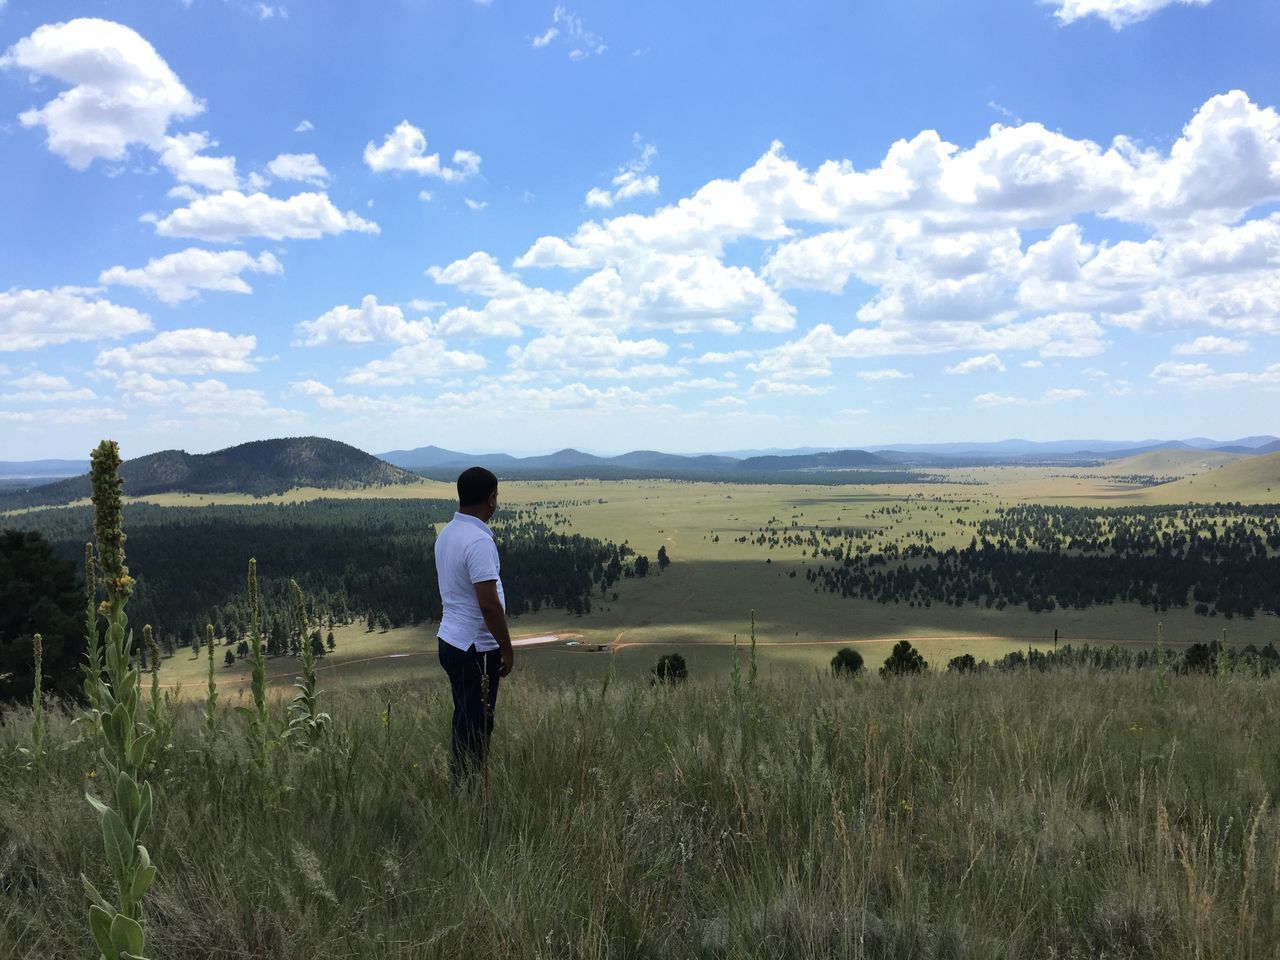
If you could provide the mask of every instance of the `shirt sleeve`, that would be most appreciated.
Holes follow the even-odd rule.
[[[490,581],[498,580],[500,571],[498,554],[495,542],[487,538],[483,540],[478,540],[467,546],[465,553],[465,560],[469,579],[472,584]]]

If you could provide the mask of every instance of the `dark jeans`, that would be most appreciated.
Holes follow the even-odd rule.
[[[454,705],[451,740],[452,757],[451,772],[456,780],[482,766],[487,760],[490,740],[494,727],[494,715],[500,678],[501,651],[478,652],[474,645],[464,651],[438,638],[439,659],[450,680]],[[482,680],[487,675],[488,680],[486,692]]]

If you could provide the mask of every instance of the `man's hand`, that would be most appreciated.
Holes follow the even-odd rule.
[[[505,678],[512,672],[514,664],[514,653],[503,606],[497,590],[497,582],[493,580],[479,582],[474,584],[477,602],[487,628],[499,645],[502,661],[500,676]]]

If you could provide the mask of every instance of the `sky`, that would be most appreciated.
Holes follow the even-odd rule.
[[[0,461],[83,456],[104,436],[119,440],[126,458],[173,447],[199,453],[254,439],[320,434],[375,452],[433,444],[471,452],[659,449],[673,452],[1009,439],[1233,437],[1279,432],[1280,343],[1280,5],[1270,0],[914,0],[722,4],[391,0],[370,4],[228,0],[0,0]]]

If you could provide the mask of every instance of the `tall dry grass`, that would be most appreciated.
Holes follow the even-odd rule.
[[[200,703],[176,711],[149,846],[161,873],[148,897],[148,950],[156,958],[414,958],[909,957],[964,958],[1280,958],[1280,825],[1274,801],[1280,786],[1280,680],[1173,676],[1166,694],[1154,696],[1149,673],[1068,671],[851,681],[825,677],[762,681],[745,697],[724,686],[544,686],[518,674],[503,686],[490,776],[461,794],[450,789],[447,762],[448,691],[431,683],[329,694],[334,725],[322,751],[274,750],[266,791],[241,738],[229,733],[209,747]],[[95,788],[93,751],[64,711],[46,709],[48,759],[40,780],[20,768],[31,713],[15,708],[0,726],[0,957],[89,958],[79,877],[106,878],[96,818],[81,794]],[[391,736],[383,717],[393,703]]]

